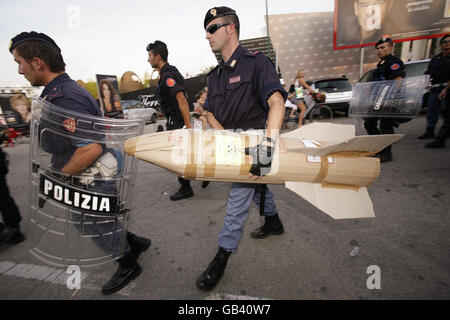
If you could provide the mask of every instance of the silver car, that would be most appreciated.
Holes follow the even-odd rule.
[[[158,118],[158,111],[151,107],[146,107],[141,103],[137,100],[121,100],[121,104],[124,116],[127,119],[143,119],[147,125],[147,123],[155,123]]]
[[[352,99],[352,92],[353,88],[351,83],[345,76],[340,78],[333,78],[323,79],[315,81],[311,88],[322,91],[326,92],[326,99],[324,104],[330,107],[333,111],[341,111],[348,115],[348,111],[351,99]]]

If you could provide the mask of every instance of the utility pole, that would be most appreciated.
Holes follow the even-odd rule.
[[[268,6],[268,0],[265,0],[266,8],[266,20],[267,36],[268,54],[269,57],[271,57],[271,48],[269,32],[269,23]]]

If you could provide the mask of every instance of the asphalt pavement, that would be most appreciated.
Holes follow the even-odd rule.
[[[380,176],[368,189],[374,206],[376,217],[370,219],[334,220],[280,184],[271,186],[285,230],[283,235],[257,240],[250,237],[250,232],[260,225],[258,207],[252,207],[238,251],[230,257],[224,277],[212,292],[202,292],[196,288],[195,281],[215,255],[217,248],[217,237],[222,227],[230,184],[213,182],[203,190],[200,181],[192,181],[195,197],[177,202],[170,201],[169,196],[179,188],[176,176],[159,167],[140,161],[134,195],[134,207],[128,228],[135,233],[152,239],[152,246],[140,256],[139,262],[143,269],[142,274],[125,288],[112,296],[103,296],[99,290],[117,268],[115,262],[95,267],[83,268],[83,278],[80,289],[69,289],[67,285],[68,274],[65,269],[47,265],[29,253],[30,240],[0,250],[0,299],[13,300],[27,299],[64,300],[104,299],[109,300],[134,299],[168,300],[239,299],[274,299],[292,300],[315,299],[363,299],[368,300],[389,299],[450,299],[450,141],[446,148],[430,150],[422,147],[427,142],[416,138],[425,131],[425,116],[421,116],[400,126],[395,132],[407,135],[393,146],[394,161],[382,164]],[[22,228],[25,235],[29,235],[28,208],[30,188],[28,175],[29,159],[29,144],[18,144],[5,150],[10,154],[10,172],[7,177],[10,190],[20,209],[23,219]],[[356,124],[357,135],[366,134],[361,122],[341,115],[330,122]],[[146,126],[146,133],[155,131],[155,124]]]

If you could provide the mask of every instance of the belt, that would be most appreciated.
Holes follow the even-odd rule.
[[[443,86],[446,86],[447,84],[447,82],[444,83],[434,84],[433,84],[429,87],[431,88],[435,88]]]

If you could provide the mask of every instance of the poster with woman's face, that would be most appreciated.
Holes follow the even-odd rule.
[[[409,0],[337,0],[335,10],[334,45],[334,49],[347,49],[357,47],[372,46],[383,37],[388,36],[394,40],[403,41],[414,39],[435,37],[450,31],[450,19],[447,13],[449,0],[427,0],[423,1]]]
[[[109,117],[121,117],[123,113],[120,101],[121,99],[118,87],[117,77],[113,75],[96,75],[98,92],[98,96],[100,103],[104,116]]]
[[[9,126],[13,127],[14,125],[23,124],[29,123],[31,119],[31,105],[30,100],[22,93],[10,94],[4,94],[0,95],[0,124]]]

